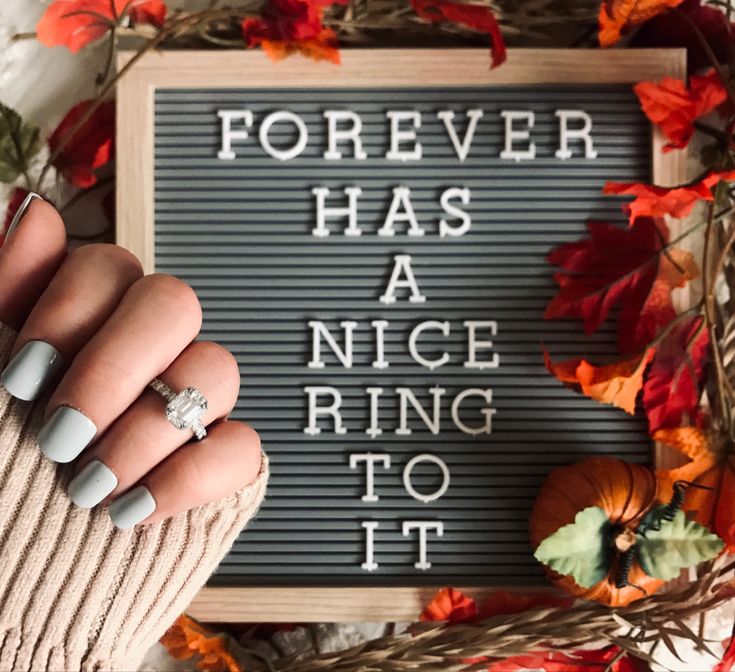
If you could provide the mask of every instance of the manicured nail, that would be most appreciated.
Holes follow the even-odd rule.
[[[66,406],[60,406],[39,431],[37,439],[41,452],[52,461],[63,463],[69,462],[75,459],[93,439],[97,431],[96,425],[80,411]]]
[[[98,460],[92,460],[69,483],[68,493],[73,503],[82,508],[89,509],[98,504],[117,487],[118,481],[117,476],[105,464]]]
[[[8,240],[20,223],[31,202],[35,199],[43,200],[42,197],[34,192],[30,192],[26,197],[18,209],[6,233],[6,238]]]
[[[54,379],[63,364],[63,359],[60,353],[52,346],[45,342],[36,340],[28,342],[7,365],[0,376],[0,382],[11,395],[19,399],[27,401],[35,400],[41,393],[48,382]]]
[[[112,521],[118,528],[123,529],[131,528],[151,515],[156,510],[156,502],[148,489],[144,486],[138,486],[112,502],[109,507],[109,514]]]

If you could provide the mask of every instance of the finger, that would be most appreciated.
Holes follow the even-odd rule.
[[[46,413],[47,420],[37,436],[40,449],[48,458],[58,462],[68,462],[76,458],[96,435],[101,435],[141,394],[150,381],[166,369],[197,335],[201,325],[201,308],[193,290],[180,280],[168,275],[149,275],[139,280],[130,287],[114,313],[78,354],[49,401]]]
[[[165,415],[166,401],[156,392],[149,387],[80,460],[74,477],[69,485],[69,495],[74,503],[84,508],[91,508],[109,497],[114,497],[125,491],[158,464],[192,438],[192,430],[181,430],[174,427]],[[236,360],[225,348],[213,342],[195,342],[188,346],[159,378],[176,392],[188,387],[194,387],[204,394],[208,402],[206,411],[200,420],[206,426],[215,420],[228,415],[237,401],[240,385],[239,369]]]
[[[54,207],[34,194],[30,194],[18,210],[9,230],[6,240],[0,251],[0,321],[16,328],[20,327],[60,265],[67,253],[66,233],[62,219]]]
[[[139,484],[112,502],[109,507],[110,518],[117,527],[125,529],[140,523],[149,524],[219,499],[231,494],[253,482],[258,474],[261,462],[260,441],[256,432],[249,426],[239,422],[223,422],[214,425],[206,438],[200,441],[190,443],[175,452],[141,480]]]
[[[84,246],[74,251],[66,258],[31,312],[19,334],[9,364],[2,373],[1,379],[8,392],[19,399],[33,400],[54,380],[63,367],[63,362],[70,362],[87,341],[96,333],[116,308],[127,289],[143,275],[141,264],[134,255],[118,246],[105,244]]]

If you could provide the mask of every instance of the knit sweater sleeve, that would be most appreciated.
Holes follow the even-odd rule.
[[[113,525],[105,509],[84,510],[73,506],[65,492],[74,466],[54,464],[41,455],[35,439],[45,405],[16,401],[0,388],[0,671],[87,670],[97,672],[136,669],[145,653],[185,609],[229,549],[262,500],[268,476],[267,460],[264,456],[257,481],[230,496],[153,525],[120,530]],[[0,371],[5,364],[16,333],[0,322]]]

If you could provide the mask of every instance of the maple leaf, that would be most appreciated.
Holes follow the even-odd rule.
[[[545,672],[582,672],[593,671],[602,672],[606,670],[610,672],[643,672],[648,669],[641,661],[629,656],[617,658],[620,653],[619,646],[609,646],[600,649],[592,650],[580,650],[567,653],[558,651],[540,651],[511,657],[503,660],[491,662],[488,668],[488,672],[526,672],[530,670],[539,670]]]
[[[475,619],[478,613],[477,606],[474,599],[465,595],[460,591],[450,587],[446,587],[439,590],[421,613],[419,620],[424,621],[435,621],[466,622]]]
[[[586,334],[593,334],[607,318],[614,306],[621,306],[618,332],[618,344],[621,352],[625,354],[640,350],[655,337],[658,330],[675,317],[670,295],[670,288],[681,286],[698,275],[693,256],[675,248],[668,249],[666,255],[660,253],[668,240],[668,231],[664,224],[649,218],[638,218],[627,231],[608,223],[588,222],[589,238],[555,248],[548,257],[549,262],[563,269],[553,277],[561,289],[545,309],[544,319],[553,319],[569,317],[583,319]]]
[[[632,27],[642,24],[657,15],[681,4],[684,0],[604,0],[601,4],[598,18],[599,24],[599,42],[601,47],[609,47],[617,43],[625,31]]]
[[[676,324],[657,347],[656,355],[646,378],[643,389],[643,403],[651,433],[663,428],[679,427],[687,418],[693,422],[699,419],[700,411],[699,404],[703,372],[709,356],[709,335],[704,325],[704,320],[700,314],[683,320]]]
[[[692,512],[696,521],[712,530],[725,542],[728,552],[735,552],[735,455],[732,451],[732,445],[714,437],[710,437],[699,427],[688,426],[659,430],[653,434],[654,440],[672,447],[690,460],[685,465],[669,470],[662,470],[657,473],[660,486],[660,496],[662,500],[670,499],[675,481],[686,481],[703,487],[688,486],[682,507],[684,511]]]
[[[633,88],[638,97],[643,111],[651,122],[659,126],[669,141],[663,148],[664,152],[686,147],[694,133],[694,123],[696,119],[711,112],[726,100],[727,93],[719,77],[713,69],[700,76],[691,76],[688,89],[682,80],[667,77],[657,83],[649,82],[639,82]]]
[[[488,7],[446,0],[410,0],[413,8],[417,15],[424,20],[431,23],[440,23],[447,22],[459,24],[475,31],[487,34],[490,38],[491,54],[491,67],[495,68],[505,62],[507,55],[505,44],[499,24],[493,13]]]
[[[629,220],[632,224],[636,219],[643,216],[658,217],[668,215],[678,219],[689,215],[697,202],[702,201],[712,201],[714,197],[713,188],[721,181],[730,181],[735,180],[735,171],[726,171],[722,172],[711,172],[699,181],[678,187],[671,188],[661,187],[640,183],[607,182],[603,189],[603,193],[607,194],[636,196],[633,201],[622,207],[629,215]]]
[[[695,25],[704,38],[719,62],[727,62],[729,45],[732,41],[731,26],[726,14],[721,9],[703,4],[701,0],[685,0],[678,8],[679,12],[667,12],[654,17],[641,26],[629,44],[633,47],[687,48],[687,62],[689,69],[695,71],[711,65],[710,57],[692,28],[691,23]]]
[[[580,358],[554,363],[546,353],[544,353],[547,368],[556,378],[589,397],[601,403],[613,405],[632,415],[635,413],[636,399],[643,385],[644,372],[654,356],[654,349],[647,349],[643,356],[637,356],[610,364],[597,367]]]
[[[572,605],[574,599],[567,596],[560,596],[549,593],[513,593],[503,590],[494,590],[487,597],[480,608],[478,615],[480,619],[486,619],[494,616],[505,615],[511,615],[524,612],[539,607],[558,607],[567,608]]]
[[[147,23],[162,27],[167,11],[165,3],[161,0],[54,0],[48,7],[38,22],[36,31],[39,42],[49,47],[64,46],[75,54],[83,47],[102,38],[115,27],[122,25],[129,20],[135,23]]]
[[[719,663],[713,668],[713,672],[732,672],[735,668],[735,636],[734,636],[723,641],[723,645],[724,651],[723,656]]]
[[[12,191],[8,202],[4,221],[2,229],[0,229],[0,248],[4,244],[7,232],[16,213],[30,192],[26,189],[21,187],[16,187]]]
[[[93,100],[87,100],[79,103],[71,109],[51,135],[49,139],[49,147],[52,154],[58,152],[52,163],[70,183],[81,188],[88,188],[97,182],[95,171],[105,165],[113,158],[114,152],[115,118],[115,101],[103,101],[86,122],[71,136],[69,135],[83,117],[88,114],[90,108],[97,103]]]

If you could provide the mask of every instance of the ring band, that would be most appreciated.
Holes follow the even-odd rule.
[[[208,402],[205,396],[194,387],[187,387],[177,393],[162,381],[156,378],[148,385],[168,402],[165,411],[166,417],[173,426],[181,430],[191,429],[198,440],[204,439],[208,433],[200,419],[208,409]]]

